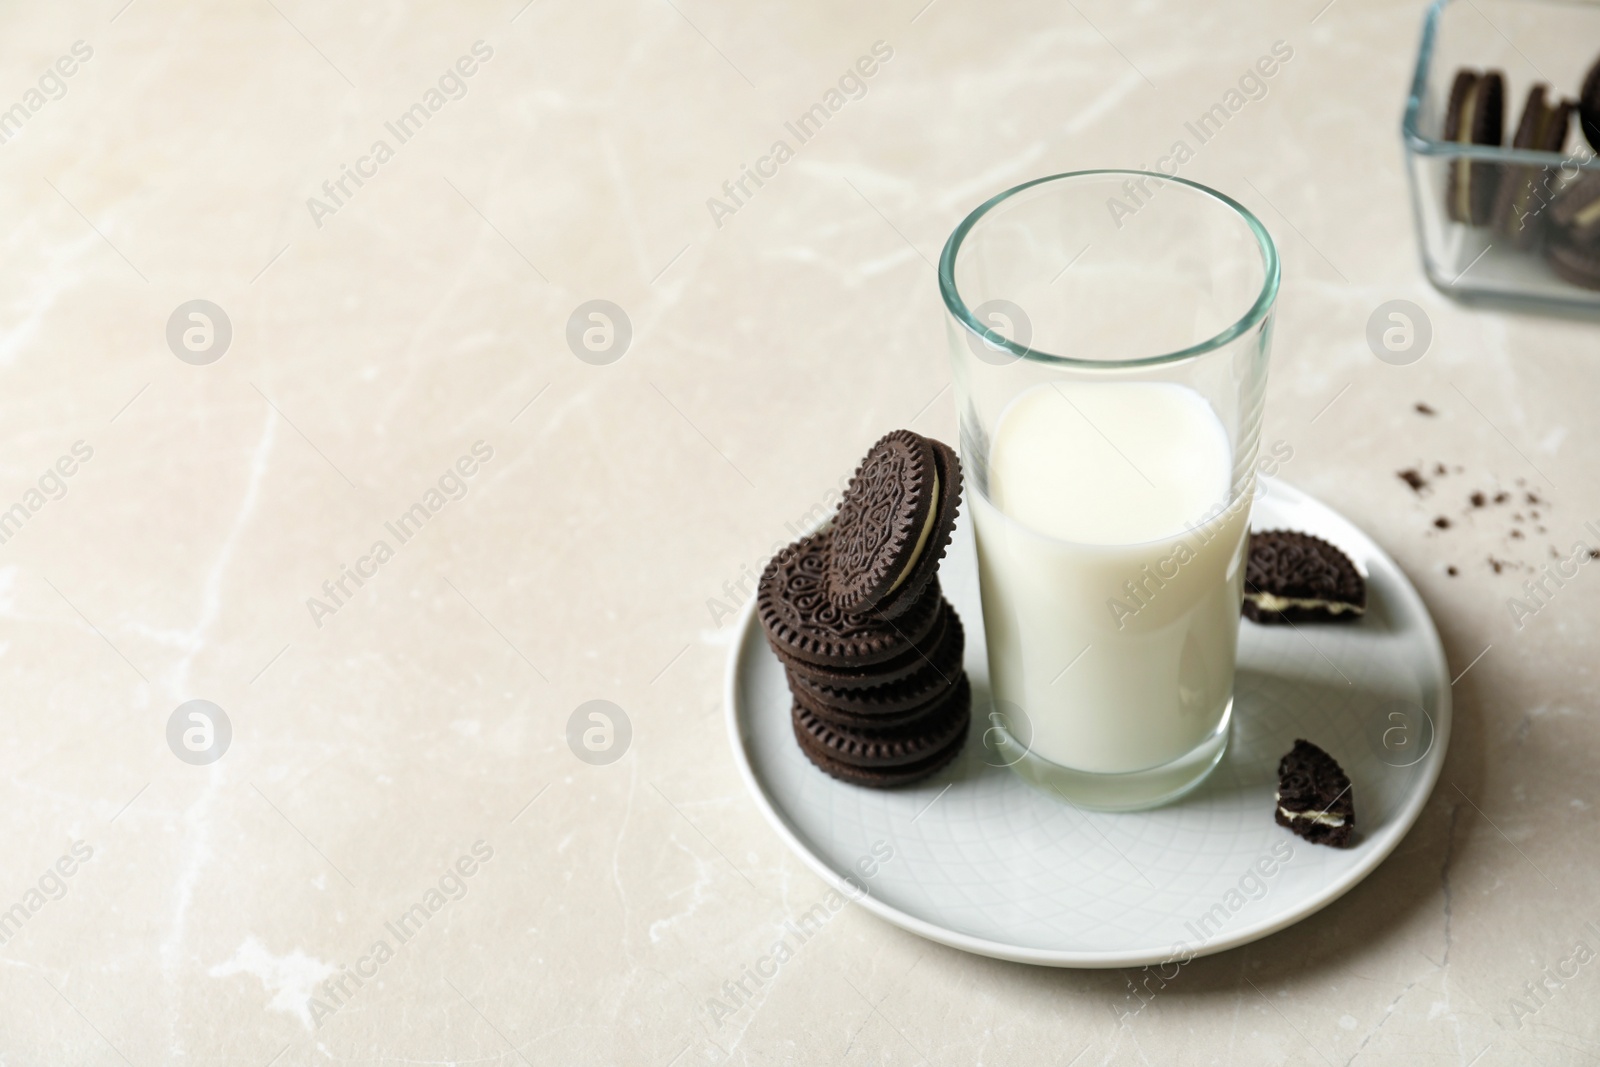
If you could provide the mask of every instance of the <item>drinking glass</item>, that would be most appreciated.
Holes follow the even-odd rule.
[[[938,269],[958,401],[961,449],[975,529],[992,698],[986,742],[1031,783],[1076,805],[1103,810],[1136,810],[1168,802],[1198,785],[1221,759],[1227,746],[1241,600],[1279,262],[1272,239],[1253,214],[1224,194],[1187,180],[1132,171],[1098,170],[1043,177],[994,196],[961,221],[944,248]]]

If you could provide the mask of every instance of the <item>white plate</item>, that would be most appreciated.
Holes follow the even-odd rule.
[[[1393,561],[1359,529],[1317,501],[1280,482],[1264,481],[1253,510],[1253,529],[1290,528],[1315,534],[1341,547],[1368,576],[1369,612],[1360,623],[1263,627],[1242,621],[1231,745],[1224,760],[1199,789],[1170,806],[1138,814],[1088,813],[1034,791],[981,744],[990,700],[972,535],[961,522],[940,577],[967,630],[966,666],[974,688],[974,723],[963,753],[951,767],[914,788],[880,791],[840,783],[810,765],[792,736],[785,676],[747,604],[727,673],[727,712],[735,758],[758,806],[786,843],[822,878],[882,918],[936,942],[996,958],[1050,966],[1115,967],[1150,965],[1218,952],[1269,935],[1319,910],[1362,880],[1393,850],[1421,812],[1442,767],[1451,726],[1449,675],[1440,640],[1419,595]],[[1302,736],[1332,753],[1352,778],[1359,837],[1349,850],[1313,846],[1273,823],[1276,761]],[[1426,710],[1434,736],[1426,743],[1427,721],[1407,706]]]

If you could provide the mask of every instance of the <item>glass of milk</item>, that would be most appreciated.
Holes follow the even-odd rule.
[[[1226,751],[1247,541],[1279,263],[1270,235],[1248,210],[1221,193],[1182,179],[1129,171],[1087,171],[1039,179],[1004,192],[972,211],[948,240],[938,267],[957,393],[968,508],[975,524],[991,689],[985,742],[1030,782],[1078,806],[1132,811],[1168,802],[1200,784]]]

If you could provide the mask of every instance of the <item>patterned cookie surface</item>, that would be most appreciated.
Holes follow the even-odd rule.
[[[824,574],[829,548],[829,532],[825,530],[807,537],[779,552],[763,571],[758,590],[757,613],[773,650],[785,661],[796,660],[809,664],[859,669],[903,655],[932,628],[939,615],[943,596],[933,591],[921,598],[903,618],[891,622],[871,615],[855,615],[836,608],[824,592]]]
[[[954,449],[937,440],[930,440],[938,473],[940,490],[937,511],[933,517],[929,536],[905,580],[875,605],[874,612],[883,618],[894,619],[909,611],[922,595],[927,586],[935,581],[939,565],[949,546],[959,509],[963,482],[960,461]]]
[[[830,533],[821,531],[794,543],[774,556],[763,572],[757,595],[757,612],[768,641],[780,657],[836,667],[863,667],[897,657],[927,633],[938,619],[940,597],[923,597],[904,619],[892,622],[867,614],[852,614],[834,607],[823,587]]]
[[[1347,847],[1355,827],[1355,809],[1351,782],[1337,762],[1324,750],[1304,739],[1297,739],[1292,749],[1279,761],[1275,821],[1308,841],[1333,847]]]
[[[895,430],[881,438],[867,453],[845,492],[833,525],[830,554],[826,568],[826,592],[832,604],[842,611],[856,614],[872,608],[905,578],[927,537],[928,525],[936,513],[940,490],[933,446],[926,438],[907,430]]]
[[[821,685],[845,689],[862,689],[896,683],[927,667],[933,660],[936,651],[946,639],[948,627],[960,625],[952,608],[945,601],[937,585],[929,590],[934,620],[924,634],[913,639],[897,654],[886,660],[845,665],[821,664],[796,657],[774,646],[774,651],[791,676],[802,676],[807,680]],[[915,613],[919,619],[925,609],[920,606]]]

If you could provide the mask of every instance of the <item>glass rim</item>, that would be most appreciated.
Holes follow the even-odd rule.
[[[1422,127],[1422,111],[1434,63],[1441,22],[1445,11],[1455,0],[1432,0],[1425,14],[1418,53],[1401,125],[1402,137],[1409,151],[1422,155],[1544,167],[1573,165],[1579,171],[1600,172],[1600,156],[1592,154],[1581,159],[1576,153],[1584,151],[1587,142],[1580,138],[1575,153],[1557,152],[1445,140],[1425,133]]]
[[[1154,366],[1187,360],[1221,348],[1260,324],[1271,310],[1280,285],[1281,267],[1275,244],[1262,223],[1242,204],[1215,189],[1182,177],[1137,170],[1110,168],[1064,172],[1037,178],[1007,189],[982,203],[960,222],[947,240],[938,263],[938,284],[945,308],[968,331],[993,348],[1042,364],[1105,369]],[[1245,224],[1255,238],[1262,257],[1264,276],[1261,290],[1251,307],[1236,321],[1213,336],[1177,351],[1128,359],[1082,359],[1058,355],[1012,341],[977,320],[958,289],[953,270],[965,238],[990,211],[1020,193],[1040,185],[1099,176],[1146,177],[1187,186],[1232,210]]]

